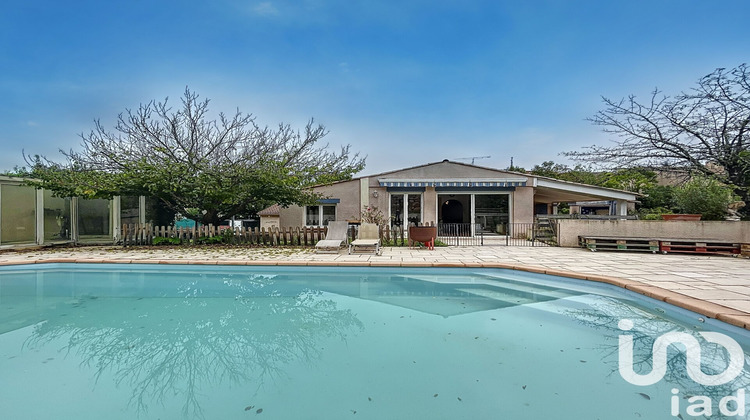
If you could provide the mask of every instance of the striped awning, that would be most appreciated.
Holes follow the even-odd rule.
[[[502,178],[498,179],[378,179],[379,185],[383,187],[408,188],[413,187],[446,187],[469,188],[487,188],[510,187],[515,187],[526,186],[526,179],[520,178]]]

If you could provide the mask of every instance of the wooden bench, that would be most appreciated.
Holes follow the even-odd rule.
[[[664,254],[670,253],[692,253],[715,254],[730,254],[728,255],[740,254],[742,244],[710,239],[666,239],[654,238],[583,236],[579,237],[579,245],[592,251],[603,250],[632,251],[652,252],[653,253],[660,252]]]
[[[583,236],[579,236],[579,245],[594,252],[598,250],[615,250],[638,251],[655,253],[659,251],[659,240],[652,238],[635,238],[613,237]]]
[[[741,244],[716,240],[698,239],[666,239],[660,241],[660,251],[664,254],[671,252],[682,253],[724,254],[740,254],[741,250]]]

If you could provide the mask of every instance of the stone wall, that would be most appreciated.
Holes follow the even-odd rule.
[[[558,225],[559,233],[558,237],[560,246],[567,247],[578,247],[578,235],[593,236],[606,236],[650,238],[661,239],[696,239],[715,240],[742,243],[750,243],[750,222],[698,221],[663,221],[641,220],[594,220],[572,219],[558,219]]]

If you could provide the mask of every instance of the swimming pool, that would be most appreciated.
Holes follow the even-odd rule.
[[[747,332],[609,285],[503,269],[174,266],[95,264],[39,264],[0,268],[0,411],[4,418],[149,419],[195,418],[240,419],[258,416],[276,419],[396,418],[443,419],[580,419],[669,418],[676,403],[679,415],[685,420],[698,410],[696,396],[709,398],[716,419],[722,399],[747,388],[750,377],[744,370],[730,382],[716,386],[701,385],[687,376],[685,354],[673,345],[668,352],[665,378],[649,386],[632,385],[618,371],[620,335],[633,337],[635,372],[649,373],[653,341],[667,332],[684,331],[702,341],[704,373],[721,372],[731,357],[723,347],[705,341],[699,332],[717,330],[742,346],[743,367],[750,345]],[[632,320],[633,329],[622,330],[621,320]],[[725,413],[740,410],[730,402]]]

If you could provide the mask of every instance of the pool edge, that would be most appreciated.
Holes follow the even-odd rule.
[[[251,260],[247,261],[229,260],[123,259],[88,258],[52,258],[26,261],[0,261],[0,266],[63,263],[109,264],[157,264],[180,265],[283,266],[313,266],[412,267],[473,268],[495,268],[508,269],[577,279],[609,284],[667,303],[750,331],[750,313],[686,295],[657,286],[650,285],[634,280],[610,276],[586,274],[577,272],[514,264],[489,262],[449,262],[361,261],[300,261],[278,260]]]

